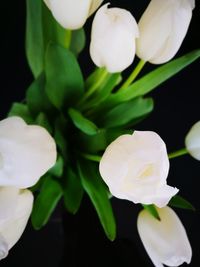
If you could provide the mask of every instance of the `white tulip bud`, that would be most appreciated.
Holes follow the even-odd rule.
[[[8,187],[10,188],[0,188],[0,198],[2,200],[0,203],[0,210],[2,213],[0,219],[0,260],[6,257],[10,249],[14,246],[21,236],[26,226],[32,210],[33,202],[33,196],[30,190],[20,190],[16,188]],[[1,194],[3,194],[4,198],[2,198]],[[8,207],[10,203],[11,207]],[[14,196],[12,195],[15,191]],[[5,216],[3,219],[3,214]],[[9,211],[12,210],[12,213]],[[15,201],[13,201],[15,197]]]
[[[139,234],[145,248],[154,265],[157,267],[164,267],[163,264],[169,266],[179,266],[185,262],[189,264],[191,260],[192,254],[192,250],[185,230],[180,220],[174,211],[168,207],[163,208],[158,210],[159,215],[161,219],[160,221],[156,220],[146,209],[139,213],[137,224]]]
[[[174,196],[178,191],[177,189],[167,185],[166,181],[169,169],[169,162],[166,147],[164,142],[156,133],[148,131],[136,131],[131,135],[122,135],[109,145],[104,153],[100,162],[100,173],[103,179],[108,186],[112,195],[118,198],[130,200],[135,203],[150,204],[154,204],[160,207],[166,206],[172,196]]]
[[[195,159],[200,160],[200,121],[198,121],[198,122],[194,124],[187,135],[185,139],[185,143],[187,151],[192,155]]]
[[[46,130],[42,127],[34,125],[28,125],[19,117],[11,117],[4,120],[0,121],[0,186],[12,186],[20,188],[27,188],[34,185],[39,179],[43,175],[55,164],[56,160],[56,145],[54,140]]]
[[[108,3],[98,10],[95,16],[92,27],[91,41],[90,48],[90,54],[93,61],[98,67],[104,67],[111,73],[120,72],[127,68],[133,62],[135,55],[135,40],[138,36],[138,29],[137,24],[134,18],[129,11],[123,9],[117,8],[108,8]]]
[[[55,18],[64,28],[73,30],[81,28],[85,23],[88,17],[100,6],[103,1],[104,0],[44,0],[44,1],[52,13]]]
[[[137,41],[137,45],[136,52],[138,57],[145,61],[148,61],[154,64],[161,64],[166,62],[173,58],[179,49],[184,39],[188,29],[192,16],[192,11],[195,5],[195,0],[152,0],[151,1],[141,18],[138,25],[139,26],[140,36]]]

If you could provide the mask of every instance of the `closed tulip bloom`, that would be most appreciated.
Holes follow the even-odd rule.
[[[16,188],[8,187],[10,188],[0,188],[0,199],[1,199],[0,206],[1,215],[0,220],[0,260],[4,258],[8,255],[9,250],[14,246],[21,236],[26,226],[32,210],[33,202],[33,196],[30,190],[20,190]],[[1,194],[3,194],[4,198],[2,198]],[[15,199],[15,202],[12,201]],[[13,195],[14,192],[14,197]]]
[[[187,151],[192,155],[195,159],[200,160],[200,121],[198,121],[198,122],[194,124],[192,128],[190,130],[186,137],[185,142]]]
[[[138,57],[145,61],[148,61],[154,64],[161,64],[166,62],[173,58],[179,49],[184,39],[188,29],[192,16],[192,11],[195,5],[195,0],[163,0],[165,1],[157,0],[151,0],[151,1],[146,10],[142,16],[138,24],[140,33],[139,39],[137,41],[137,53]]]
[[[189,264],[191,261],[192,254],[192,250],[185,230],[180,220],[174,211],[168,207],[163,208],[158,210],[161,220],[159,221],[152,216],[148,211],[144,210],[139,214],[137,224],[139,234],[145,248],[154,265],[157,267],[164,267],[164,265],[174,267],[179,266],[185,262]]]
[[[4,120],[0,121],[0,186],[12,186],[20,188],[27,188],[32,186],[38,181],[40,177],[44,174],[55,164],[57,152],[56,151],[56,145],[54,140],[47,131],[47,130],[42,127],[34,125],[27,125],[24,120],[19,117],[11,117]]]
[[[160,207],[166,206],[172,196],[174,196],[178,191],[177,189],[167,185],[166,181],[169,169],[169,162],[165,144],[161,138],[155,132],[145,131],[136,131],[131,135],[122,135],[109,145],[104,153],[100,162],[100,173],[103,179],[108,186],[112,195],[118,198],[130,200],[135,203],[150,204],[154,204]]]
[[[98,10],[95,16],[92,27],[91,41],[90,48],[90,54],[93,61],[98,67],[105,67],[108,72],[112,73],[116,72],[120,72],[127,68],[133,62],[135,55],[135,40],[138,36],[138,29],[137,24],[134,18],[131,13],[124,9],[116,8],[108,8],[108,3]]]
[[[85,23],[88,17],[100,6],[103,1],[104,0],[44,0],[44,1],[51,11],[56,20],[57,20],[59,24],[61,24],[64,28],[73,30],[81,28]]]

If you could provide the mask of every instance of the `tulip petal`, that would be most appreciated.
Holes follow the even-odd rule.
[[[188,151],[195,159],[200,160],[200,121],[198,121],[198,122],[194,124],[192,128],[190,130],[186,137],[185,142],[186,147]]]
[[[149,256],[156,267],[160,267],[164,264],[168,266],[178,266],[185,262],[190,263],[192,255],[192,250],[185,230],[180,220],[174,211],[168,207],[157,210],[162,221],[158,221],[145,210],[144,210],[139,214],[137,224],[139,234],[145,248]]]
[[[30,190],[21,190],[18,195],[18,199],[17,206],[15,211],[9,218],[3,219],[0,220],[0,245],[2,242],[1,235],[3,238],[4,242],[6,242],[8,249],[12,248],[19,239],[21,236],[25,228],[31,213],[33,204],[33,196]]]
[[[14,187],[0,187],[0,220],[3,219],[5,219],[12,215],[16,208],[18,199],[19,189]]]
[[[9,249],[8,246],[7,242],[6,241],[2,235],[0,233],[0,260],[6,258],[8,254]]]
[[[131,135],[123,135],[119,137],[107,147],[107,148],[101,159],[99,167],[100,173],[103,179],[108,186],[110,191],[115,197],[129,200],[135,203],[154,204],[160,207],[164,207],[178,191],[178,189],[171,187],[166,184],[169,168],[169,161],[165,144],[161,138],[155,132],[145,131],[136,131]]]
[[[14,186],[20,188],[26,188],[31,186],[35,184],[43,174],[55,164],[56,160],[56,146],[55,142],[48,132],[42,127],[38,126],[30,126],[25,123],[21,118],[17,117],[11,117],[0,122],[0,154],[1,158],[0,179],[0,184],[3,186]]]
[[[126,10],[118,8],[112,8],[108,9],[108,3],[99,9],[95,16],[92,27],[92,31],[90,49],[90,54],[92,59],[97,66],[102,67],[106,67],[107,70],[112,73],[116,72],[120,72],[132,64],[135,56],[135,39],[138,35],[138,31],[137,24],[134,18],[131,13]]]
[[[98,8],[102,3],[104,0],[92,0],[91,3],[90,9],[89,12],[89,16],[93,14]]]
[[[49,0],[50,6],[52,13],[55,18],[64,28],[69,29],[78,29],[82,27],[86,21],[89,15],[90,6],[91,4],[91,0]]]
[[[163,1],[157,0],[152,0],[142,16],[139,22],[140,37],[137,41],[137,55],[144,60],[150,62],[154,64],[159,64],[164,63],[170,60],[177,52],[182,43],[184,38],[186,34],[191,20],[194,1],[188,0],[167,0]]]

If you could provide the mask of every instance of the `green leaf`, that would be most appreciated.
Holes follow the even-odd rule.
[[[31,217],[33,226],[36,230],[40,229],[47,223],[49,219],[56,207],[59,201],[62,196],[62,189],[58,182],[49,177],[47,177],[42,186],[41,190],[35,201]]]
[[[78,101],[84,92],[84,86],[83,77],[78,63],[75,57],[72,52],[59,46],[54,44],[50,44],[47,50],[45,64],[46,82],[46,92],[51,102],[59,109],[63,109],[66,105],[71,106]]]
[[[22,118],[26,123],[31,124],[33,123],[33,119],[31,115],[27,105],[26,104],[18,103],[13,103],[10,110],[8,114],[9,117],[14,116],[18,116]]]
[[[85,35],[84,29],[82,28],[77,30],[72,31],[71,36],[71,40],[69,49],[77,56],[80,52],[84,49],[86,40]]]
[[[85,82],[85,86],[86,90],[87,90],[95,84],[99,79],[102,75],[103,71],[104,73],[104,68],[96,68],[89,76],[86,80]]]
[[[44,127],[51,135],[53,132],[53,131],[48,119],[45,113],[41,112],[37,117],[35,121],[36,124],[42,127]]]
[[[83,132],[89,135],[93,135],[97,134],[98,130],[97,126],[92,122],[86,118],[77,110],[70,108],[68,111],[68,113],[74,125]]]
[[[143,207],[156,219],[160,221],[161,220],[158,212],[155,206],[153,205],[148,205],[142,204]]]
[[[146,94],[150,92],[158,86],[189,65],[200,57],[200,50],[195,50],[177,59],[175,59],[167,63],[153,71],[149,73],[137,81],[132,84],[132,85],[120,92],[115,94],[112,98],[111,102],[122,101],[127,101],[136,97],[145,95]]]
[[[168,63],[165,64],[153,71],[149,73],[137,81],[132,84],[132,85],[117,93],[112,95],[108,101],[110,104],[122,102],[127,101],[139,96],[142,96],[148,93],[173,76],[179,72],[187,66],[196,60],[200,57],[200,50],[195,50],[177,59],[173,60]]]
[[[55,121],[55,127],[54,132],[55,130],[54,137],[54,138],[56,142],[58,149],[61,155],[64,159],[65,162],[69,161],[68,160],[68,144],[67,140],[66,131],[67,123],[68,123],[66,119],[61,115],[62,116],[57,117]]]
[[[79,209],[82,199],[84,191],[80,180],[78,176],[70,169],[72,168],[68,168],[65,177],[64,177],[65,179],[63,188],[64,192],[64,203],[66,208],[70,213],[75,214],[76,214]]]
[[[105,81],[96,92],[93,96],[91,100],[87,101],[85,108],[91,108],[99,105],[108,98],[108,97],[112,91],[115,87],[116,86],[121,82],[122,78],[120,73],[116,73],[108,75],[108,77]]]
[[[44,67],[44,44],[43,39],[42,18],[42,1],[40,0],[26,0],[27,13],[26,30],[26,53],[29,65],[31,69],[34,76],[34,77],[38,77],[42,71]]]
[[[98,167],[90,162],[89,165],[87,161],[81,161],[78,166],[79,170],[79,174],[81,178],[82,184],[85,190],[89,196],[96,210],[104,230],[108,238],[113,241],[116,237],[116,224],[112,208],[110,201],[108,197],[107,189],[100,176],[98,171]]]
[[[29,87],[26,94],[26,100],[31,113],[35,116],[37,116],[40,112],[49,113],[55,113],[55,109],[50,102],[46,94],[45,89],[45,76],[43,72]]]
[[[69,30],[64,29],[55,19],[52,15],[52,14],[48,7],[44,4],[43,5],[43,30],[44,36],[45,50],[50,42],[52,42],[58,44],[64,48],[68,49],[70,44],[71,38],[71,31]]]
[[[100,120],[99,125],[106,128],[111,128],[115,127],[124,126],[131,122],[132,121],[150,113],[153,109],[153,100],[152,98],[148,98],[144,99],[140,97],[130,101],[120,104],[112,109],[107,113],[100,118]]]
[[[182,197],[178,195],[174,196],[171,200],[170,199],[169,206],[180,208],[182,209],[186,209],[190,210],[195,211],[195,209],[193,205],[188,201]]]
[[[61,177],[63,175],[64,167],[64,161],[62,157],[62,156],[59,155],[57,159],[56,164],[47,172],[56,177]]]

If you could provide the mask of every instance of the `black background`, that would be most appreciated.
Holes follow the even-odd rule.
[[[46,266],[50,267],[65,266],[117,266],[153,266],[147,256],[140,242],[136,228],[136,220],[139,208],[130,202],[113,199],[113,205],[116,216],[118,228],[118,239],[112,243],[105,238],[93,209],[86,198],[77,216],[73,217],[65,213],[61,218],[62,208],[58,209],[47,226],[39,232],[34,231],[29,224],[21,239],[10,252],[8,257],[0,263],[4,267]],[[200,88],[199,84],[200,74],[200,59],[151,93],[155,100],[155,109],[151,116],[138,126],[137,130],[153,130],[160,134],[165,141],[170,152],[183,147],[185,136],[192,124],[200,119]],[[24,99],[25,90],[32,80],[32,77],[25,59],[24,44],[25,14],[25,1],[1,1],[1,55],[0,59],[1,69],[0,119],[4,119],[12,102]],[[193,259],[190,266],[200,267],[200,240],[199,225],[200,217],[199,212],[200,208],[199,193],[200,163],[188,156],[184,157],[172,160],[168,184],[177,186],[180,190],[181,195],[191,201],[197,209],[196,213],[180,210],[176,210],[186,228],[193,250]],[[177,56],[195,49],[200,48],[200,19],[199,2],[197,4],[189,31]],[[149,1],[113,0],[112,5],[129,9],[138,20]],[[81,55],[80,60],[85,76],[93,67],[86,48],[85,53]],[[91,18],[86,26],[89,38]],[[143,73],[153,67],[149,65],[145,69]]]

